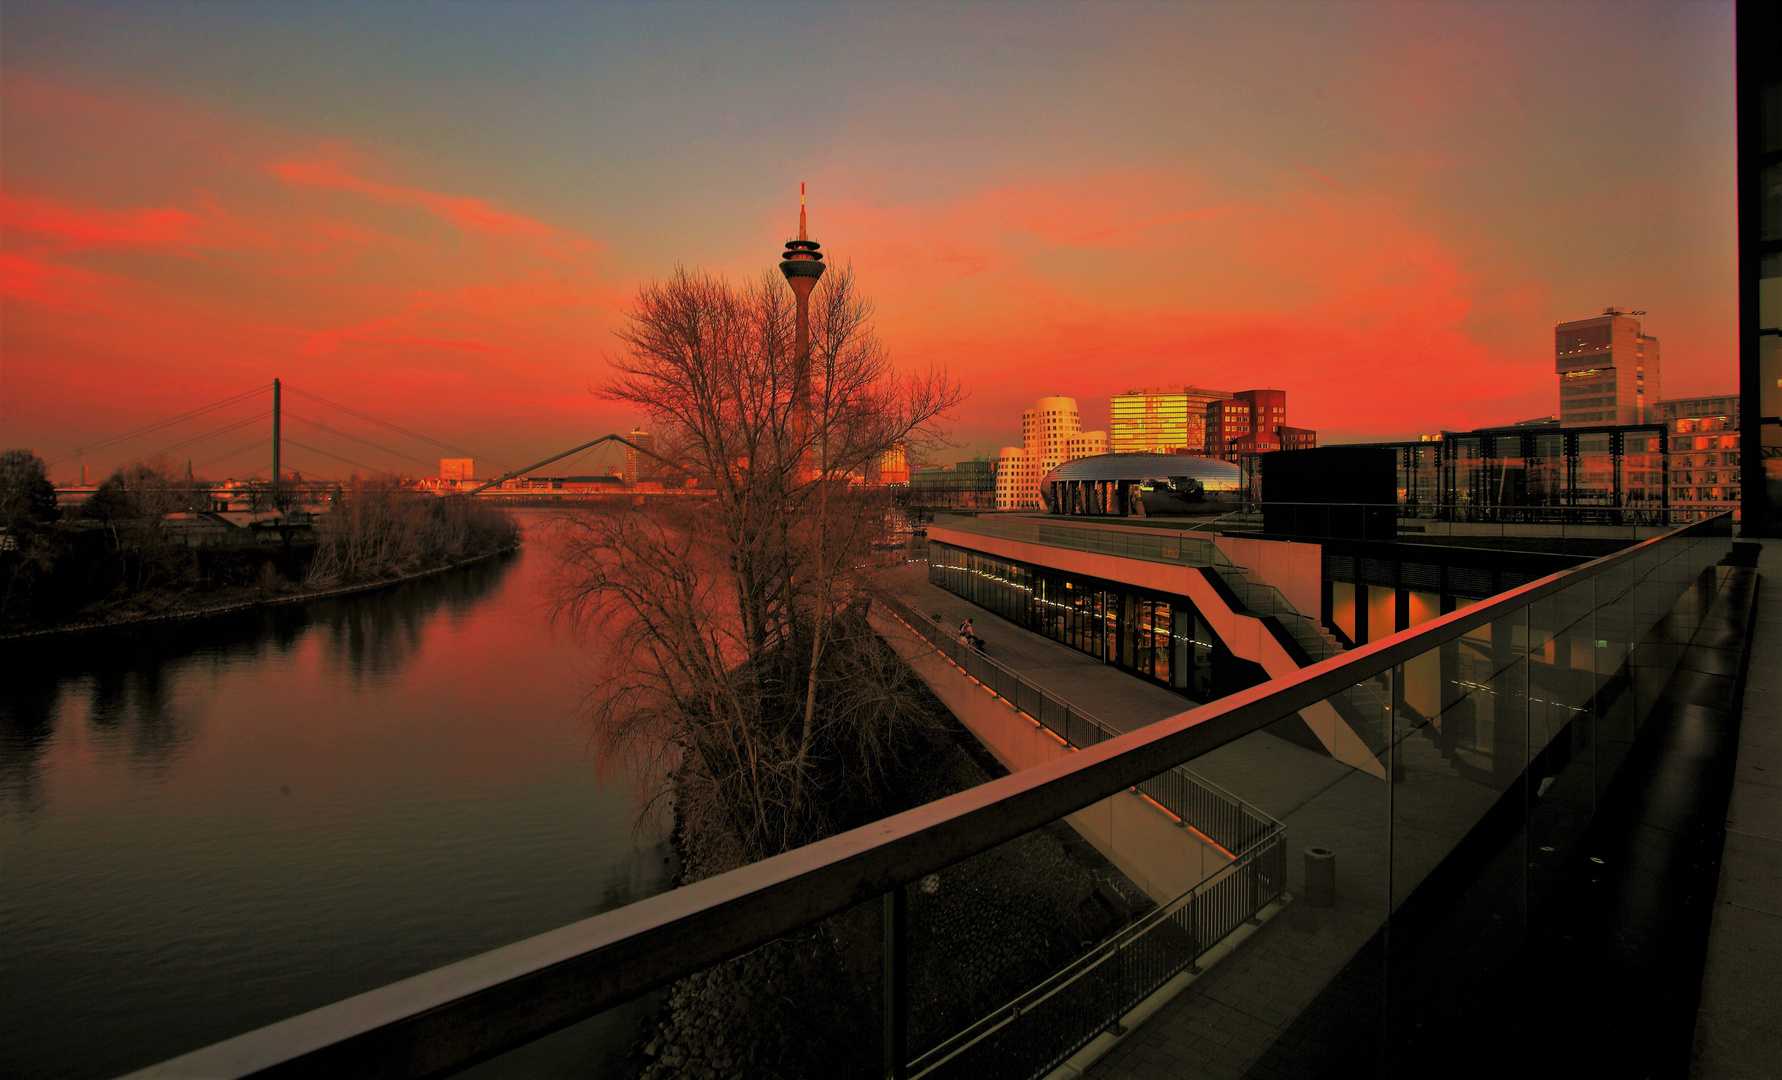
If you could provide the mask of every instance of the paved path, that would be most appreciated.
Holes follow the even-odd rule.
[[[1321,845],[1339,852],[1338,904],[1325,910],[1293,902],[1231,957],[1209,971],[1090,1070],[1097,1077],[1241,1076],[1273,1047],[1276,1054],[1291,1054],[1292,1048],[1281,1045],[1283,1033],[1377,930],[1386,912],[1386,786],[1380,780],[1266,732],[1257,732],[1195,760],[1189,767],[1286,824],[1290,843],[1288,891],[1304,894],[1302,848]],[[919,613],[939,613],[949,630],[969,615],[989,655],[1073,705],[1083,703],[1109,725],[1127,731],[1178,713],[1192,701],[1019,627],[927,582],[924,566],[895,571],[895,588]],[[1401,821],[1398,854],[1402,863],[1413,846],[1444,852],[1449,845],[1434,834],[1417,846]]]
[[[1692,1077],[1708,1078],[1774,1077],[1782,1067],[1782,939],[1782,540],[1762,540],[1755,622],[1739,732],[1739,746],[1719,883],[1710,932],[1697,1023]]]
[[[1135,675],[1121,671],[1072,648],[1029,631],[928,582],[926,564],[914,564],[890,572],[883,580],[922,616],[941,615],[939,624],[952,634],[964,619],[971,617],[976,635],[984,639],[986,655],[1066,702],[1124,733],[1195,707],[1195,702]]]

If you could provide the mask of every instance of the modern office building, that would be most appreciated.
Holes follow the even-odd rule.
[[[1558,323],[1555,330],[1556,371],[1559,379],[1560,417],[1562,426],[1633,425],[1656,419],[1653,408],[1660,396],[1660,362],[1658,338],[1643,333],[1641,323],[1632,316],[1643,314],[1610,307],[1597,317]]]
[[[997,509],[1034,509],[1040,507],[1039,482],[1046,473],[1074,457],[1104,452],[1108,445],[1106,432],[1083,432],[1077,399],[1066,397],[1039,398],[1034,408],[1023,412],[1023,445],[1003,447],[999,454],[996,476]]]
[[[908,464],[906,448],[901,444],[897,444],[882,454],[877,461],[867,470],[865,481],[869,484],[889,486],[907,485],[910,480],[910,469]]]
[[[1208,403],[1205,413],[1206,455],[1234,462],[1241,455],[1288,449],[1308,449],[1317,446],[1316,433],[1313,429],[1288,427],[1286,423],[1286,392],[1279,390],[1254,389],[1235,392],[1229,399]]]
[[[1741,428],[1749,451],[1742,460],[1743,528],[1748,537],[1782,537],[1782,52],[1774,47],[1782,21],[1775,6],[1746,1],[1739,5],[1738,101],[1739,347]]]
[[[1655,407],[1655,420],[1666,421],[1696,417],[1717,418],[1730,421],[1733,428],[1737,430],[1740,399],[1737,394],[1669,399],[1658,401]]]
[[[1669,431],[1668,483],[1671,506],[1687,520],[1738,509],[1742,498],[1739,416],[1740,399],[1736,394],[1666,400],[1657,403],[1656,412]]]
[[[654,479],[656,460],[647,452],[655,450],[655,439],[653,434],[634,428],[629,434],[628,438],[631,444],[626,447],[623,479],[626,484],[635,484],[642,480]]]
[[[1287,426],[1282,426],[1279,430],[1281,449],[1286,450],[1312,449],[1318,447],[1317,431],[1313,429]]]
[[[1230,392],[1187,386],[1133,389],[1110,399],[1109,451],[1115,453],[1145,452],[1171,454],[1207,454],[1206,418],[1209,405],[1232,398]]]
[[[996,461],[985,457],[976,457],[970,460],[958,462],[952,466],[919,466],[912,470],[909,483],[912,504],[933,508],[994,509],[996,504]]]

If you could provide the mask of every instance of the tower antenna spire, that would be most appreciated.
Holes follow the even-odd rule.
[[[805,191],[805,182],[800,182],[800,204],[799,227],[798,240],[808,240],[806,222]]]

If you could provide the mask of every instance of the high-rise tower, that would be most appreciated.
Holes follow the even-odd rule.
[[[819,243],[808,238],[804,186],[801,181],[798,236],[786,243],[780,268],[796,296],[796,312],[793,385],[793,418],[795,439],[801,447],[809,434],[811,390],[809,312],[809,296],[825,269]]]
[[[1607,424],[1627,425],[1647,423],[1655,417],[1660,391],[1659,339],[1643,333],[1641,323],[1632,317],[1646,312],[1607,308],[1602,315],[1556,324],[1555,333],[1556,370],[1560,386],[1560,420],[1564,427]]]

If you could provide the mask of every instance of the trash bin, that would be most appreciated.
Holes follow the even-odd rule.
[[[1324,908],[1335,906],[1335,855],[1333,851],[1319,847],[1310,847],[1304,850],[1305,884],[1305,902],[1312,906]]]

